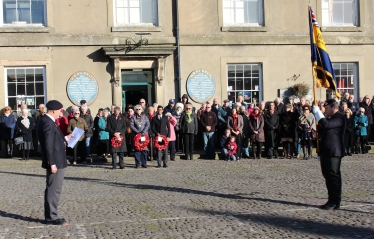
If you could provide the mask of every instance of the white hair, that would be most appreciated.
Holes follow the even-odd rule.
[[[29,112],[29,110],[27,109],[23,109],[20,111],[25,112]]]
[[[82,111],[83,109],[86,110],[88,109],[88,106],[86,105],[82,105],[81,107]]]
[[[183,112],[184,108],[184,105],[181,103],[177,103],[175,106],[176,110],[179,106]]]
[[[72,112],[79,111],[79,107],[77,106],[72,106],[71,108]]]
[[[135,105],[134,107],[134,111],[138,109],[140,109],[142,113],[143,111],[143,110],[142,106],[138,104],[139,105]]]

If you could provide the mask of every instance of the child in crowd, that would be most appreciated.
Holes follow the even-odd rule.
[[[236,141],[236,137],[235,136],[231,136],[229,141],[226,144],[227,154],[226,158],[227,160],[231,160],[235,161],[236,159],[236,155],[237,145],[235,139]]]
[[[230,129],[226,129],[224,133],[220,139],[220,143],[221,153],[224,159],[227,159],[227,155],[228,151],[226,147],[226,143],[230,140],[231,131]]]

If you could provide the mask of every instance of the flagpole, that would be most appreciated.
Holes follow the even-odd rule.
[[[314,64],[312,62],[312,66],[313,84],[313,97],[314,99],[313,104],[314,106],[318,106],[317,99],[317,95],[316,91],[317,91],[316,83],[317,83],[316,77],[316,72]],[[318,122],[316,122],[316,152],[318,156],[320,148],[319,137],[318,126]],[[310,3],[308,6],[309,21],[310,21],[311,21],[310,10]],[[309,23],[309,24],[313,24],[310,22]],[[311,32],[310,33],[311,35]]]

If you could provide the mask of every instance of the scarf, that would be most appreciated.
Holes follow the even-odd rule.
[[[191,123],[193,121],[193,117],[192,119],[191,116],[192,112],[185,112],[185,113],[187,117],[187,123]]]
[[[233,129],[234,131],[238,131],[238,115],[236,114],[232,114],[233,122]]]
[[[27,116],[26,117],[22,116],[23,118],[21,121],[22,124],[28,129],[30,125],[30,122]]]
[[[5,115],[7,118],[10,114],[11,113],[5,113]]]
[[[149,118],[152,119],[153,119],[154,115],[155,114],[148,114]]]

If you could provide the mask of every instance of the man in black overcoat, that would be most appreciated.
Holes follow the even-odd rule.
[[[125,117],[121,114],[121,110],[119,106],[115,106],[114,109],[114,114],[112,114],[109,118],[108,116],[107,125],[107,129],[109,133],[110,137],[109,139],[111,146],[112,161],[113,169],[116,169],[117,161],[117,153],[119,157],[119,165],[122,170],[124,167],[124,163],[123,159],[124,157],[124,153],[127,152],[126,142],[125,138],[126,128],[126,124]],[[120,146],[116,148],[113,147],[111,142],[113,137],[115,137],[119,139],[122,138],[122,142]]]
[[[45,218],[45,224],[60,225],[66,226],[69,225],[63,218],[59,218],[57,208],[61,193],[64,177],[64,170],[67,166],[65,140],[61,131],[54,121],[58,118],[63,107],[59,101],[51,100],[45,105],[48,109],[47,114],[39,120],[37,127],[37,135],[41,146],[42,156],[42,167],[46,169],[46,186],[44,198]],[[70,139],[73,135],[68,135],[66,139]]]
[[[152,130],[155,134],[155,138],[157,138],[157,135],[162,135],[168,137],[166,138],[170,138],[170,124],[167,116],[163,116],[163,107],[159,105],[157,108],[157,112],[153,119],[152,120],[151,124]],[[163,167],[167,168],[168,156],[168,147],[165,148],[167,149],[161,150],[157,150],[157,160],[158,166],[156,167],[160,168],[161,167],[161,163],[163,160]]]
[[[321,167],[323,176],[324,176],[328,193],[328,202],[320,207],[327,210],[338,209],[340,208],[342,193],[342,183],[340,167],[341,165],[341,160],[344,155],[344,136],[346,124],[345,118],[339,111],[339,104],[334,98],[329,100],[324,103],[326,119],[317,106],[313,106],[313,112],[318,122],[320,143],[320,152],[319,152]]]
[[[269,110],[265,111],[264,115],[265,129],[265,144],[267,151],[267,156],[270,160],[273,156],[278,159],[278,136],[279,118],[278,114],[275,110],[275,106],[274,102],[270,102],[269,105]]]

